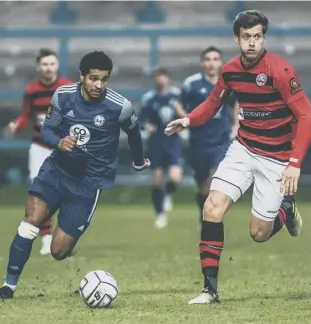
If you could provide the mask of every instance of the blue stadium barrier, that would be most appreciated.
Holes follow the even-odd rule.
[[[159,46],[158,42],[160,37],[192,37],[203,36],[226,37],[232,37],[232,32],[231,28],[223,26],[216,27],[184,28],[158,28],[154,29],[134,28],[105,29],[97,28],[43,28],[39,29],[15,28],[0,28],[0,38],[55,38],[59,39],[60,73],[63,76],[67,76],[67,69],[69,61],[68,41],[72,38],[91,37],[129,37],[133,38],[138,37],[145,37],[149,39],[150,43],[149,62],[150,68],[157,66],[159,62]],[[275,36],[279,37],[286,36],[294,36],[296,37],[307,36],[311,34],[311,27],[272,27],[269,28],[269,36]],[[14,91],[3,89],[0,93],[0,100],[6,99],[13,100],[20,100],[21,96],[21,91]],[[128,96],[138,98],[141,91],[134,89],[129,91]]]
[[[194,37],[203,36],[228,37],[232,37],[232,31],[230,27],[221,26],[215,27],[167,28],[158,28],[154,29],[134,28],[103,29],[99,28],[78,28],[66,27],[44,28],[37,29],[33,28],[0,28],[0,38],[57,38],[59,42],[60,74],[67,77],[67,70],[69,59],[68,43],[70,38],[105,37],[129,37],[133,38],[140,37],[144,37],[148,38],[150,42],[149,63],[150,68],[157,66],[159,62],[159,39],[162,37]],[[269,29],[269,36],[274,36],[278,37],[287,36],[292,36],[299,37],[311,35],[311,27],[275,27],[271,26]],[[0,150],[12,149],[13,150],[26,149],[30,142],[23,140],[0,140]],[[0,89],[0,100],[20,101],[22,99],[23,89],[18,90],[4,89]],[[141,88],[139,89],[117,89],[121,94],[132,99],[137,99],[141,97],[143,93],[149,90],[148,88]],[[310,98],[311,92],[307,91]]]

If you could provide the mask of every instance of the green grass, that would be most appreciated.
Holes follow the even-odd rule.
[[[153,213],[150,206],[99,206],[91,226],[78,245],[78,254],[73,258],[61,262],[53,261],[51,257],[39,257],[39,240],[35,243],[32,256],[26,267],[14,300],[0,303],[0,324],[67,323],[65,324],[107,323],[138,324],[183,323],[226,324],[237,323],[260,324],[311,323],[311,276],[310,229],[311,221],[308,213],[310,205],[300,203],[300,210],[304,218],[304,229],[300,238],[290,238],[285,229],[268,243],[260,244],[252,242],[248,235],[249,205],[243,203],[235,206],[226,218],[226,239],[224,252],[222,256],[219,285],[221,304],[213,305],[187,305],[188,300],[200,292],[202,280],[199,262],[198,248],[199,238],[197,209],[195,205],[177,205],[170,218],[169,226],[161,232],[153,228]],[[90,310],[79,297],[72,294],[82,278],[88,271],[98,269],[107,270],[115,276],[119,285],[119,297],[113,309]],[[4,276],[6,268],[8,248],[23,213],[23,208],[2,208],[0,223],[0,269]]]

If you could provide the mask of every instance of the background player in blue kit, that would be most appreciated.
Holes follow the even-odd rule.
[[[145,169],[150,165],[149,160],[144,158],[142,140],[137,118],[130,102],[121,95],[106,87],[113,65],[111,59],[103,52],[91,52],[83,57],[80,63],[81,83],[76,83],[58,88],[53,96],[42,131],[41,137],[44,142],[54,148],[53,153],[45,161],[29,190],[29,196],[26,204],[25,217],[19,226],[10,248],[10,253],[5,284],[0,290],[0,299],[11,299],[24,266],[30,255],[33,243],[39,232],[39,226],[59,209],[58,224],[55,230],[51,246],[51,253],[56,260],[62,260],[71,255],[72,250],[92,219],[101,190],[111,187],[115,181],[120,128],[128,134],[128,141],[132,152],[134,169],[138,171]]]
[[[154,77],[155,89],[148,92],[142,97],[142,103],[140,115],[140,120],[143,127],[149,134],[148,145],[148,155],[152,161],[151,166],[153,172],[154,186],[152,190],[152,201],[157,216],[155,224],[156,228],[164,228],[167,224],[167,214],[172,208],[172,195],[181,179],[182,169],[180,165],[181,161],[181,145],[180,138],[178,134],[168,137],[164,133],[165,126],[176,117],[175,108],[176,103],[180,95],[180,89],[170,86],[170,74],[165,68],[157,68],[154,72]],[[168,179],[165,185],[165,172],[167,169]]]
[[[226,103],[212,119],[202,126],[190,129],[189,153],[190,163],[194,171],[194,175],[197,186],[196,200],[200,211],[200,220],[202,220],[202,215],[203,207],[209,193],[211,178],[219,164],[224,157],[226,151],[229,145],[230,138],[236,134],[238,127],[238,107],[235,98],[232,94],[227,99]],[[177,113],[180,117],[184,117],[208,97],[217,82],[222,65],[222,53],[217,47],[209,47],[202,52],[200,58],[203,71],[187,78],[183,83],[180,102],[176,106]]]

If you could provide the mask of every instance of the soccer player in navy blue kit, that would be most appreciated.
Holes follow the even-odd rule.
[[[200,213],[200,220],[202,220],[203,207],[209,192],[211,179],[219,164],[224,157],[226,151],[229,145],[230,139],[236,134],[238,127],[238,106],[234,97],[232,95],[228,97],[227,102],[212,119],[200,127],[190,128],[189,151],[189,157],[191,166],[194,171],[194,176],[197,187],[196,200]],[[176,106],[177,113],[180,117],[184,117],[207,98],[215,86],[217,82],[222,65],[222,53],[217,47],[209,47],[202,52],[200,58],[201,64],[203,71],[187,78],[182,85],[181,97],[180,101]]]
[[[181,165],[181,145],[180,138],[178,134],[168,137],[164,133],[165,126],[176,117],[175,106],[180,94],[180,90],[170,85],[171,81],[169,71],[164,68],[159,67],[153,72],[155,88],[148,92],[142,97],[141,110],[139,118],[143,128],[146,130],[149,136],[148,141],[148,155],[152,161],[151,166],[153,173],[153,178],[154,184],[151,195],[153,204],[156,214],[156,219],[155,226],[160,229],[167,225],[167,214],[172,208],[172,195],[181,179],[182,170]],[[168,180],[165,184],[165,173],[167,170]]]
[[[39,226],[59,209],[58,224],[54,232],[51,248],[51,253],[56,260],[62,260],[71,255],[73,249],[79,239],[89,226],[95,210],[101,191],[113,186],[116,174],[118,148],[120,129],[124,130],[128,136],[128,141],[133,157],[133,167],[137,172],[150,166],[149,160],[144,158],[142,140],[137,117],[130,102],[118,93],[106,87],[113,65],[111,60],[104,52],[96,51],[85,55],[81,60],[80,64],[81,82],[63,86],[57,89],[53,96],[41,134],[42,141],[55,148],[53,152],[45,161],[29,190],[29,196],[26,203],[25,218],[21,223],[11,245],[5,285],[0,290],[0,299],[8,299],[13,298],[14,292],[23,269],[30,255],[33,243],[39,232]]]

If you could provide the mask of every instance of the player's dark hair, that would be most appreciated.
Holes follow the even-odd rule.
[[[222,52],[219,48],[212,46],[211,46],[207,48],[200,53],[200,58],[202,61],[205,57],[205,55],[211,52],[217,52],[222,58],[223,53]]]
[[[110,74],[113,68],[113,63],[109,56],[105,53],[102,51],[93,51],[83,56],[80,62],[79,68],[80,70],[81,75],[85,76],[86,75],[90,72],[90,69],[97,69],[103,71],[109,71],[109,75]]]
[[[38,63],[40,62],[42,58],[49,56],[56,56],[54,57],[58,58],[58,56],[56,52],[50,49],[45,48],[41,48],[39,51],[38,55],[37,53],[36,62]]]
[[[171,72],[167,71],[169,70],[163,67],[158,67],[153,70],[153,75],[155,76],[160,75],[164,75],[170,77],[171,74],[169,73]]]
[[[269,21],[267,17],[263,14],[257,10],[249,10],[241,12],[236,16],[233,25],[234,36],[239,36],[241,28],[248,29],[252,28],[257,25],[261,25],[262,26],[263,34],[265,35],[268,29],[269,25]]]

